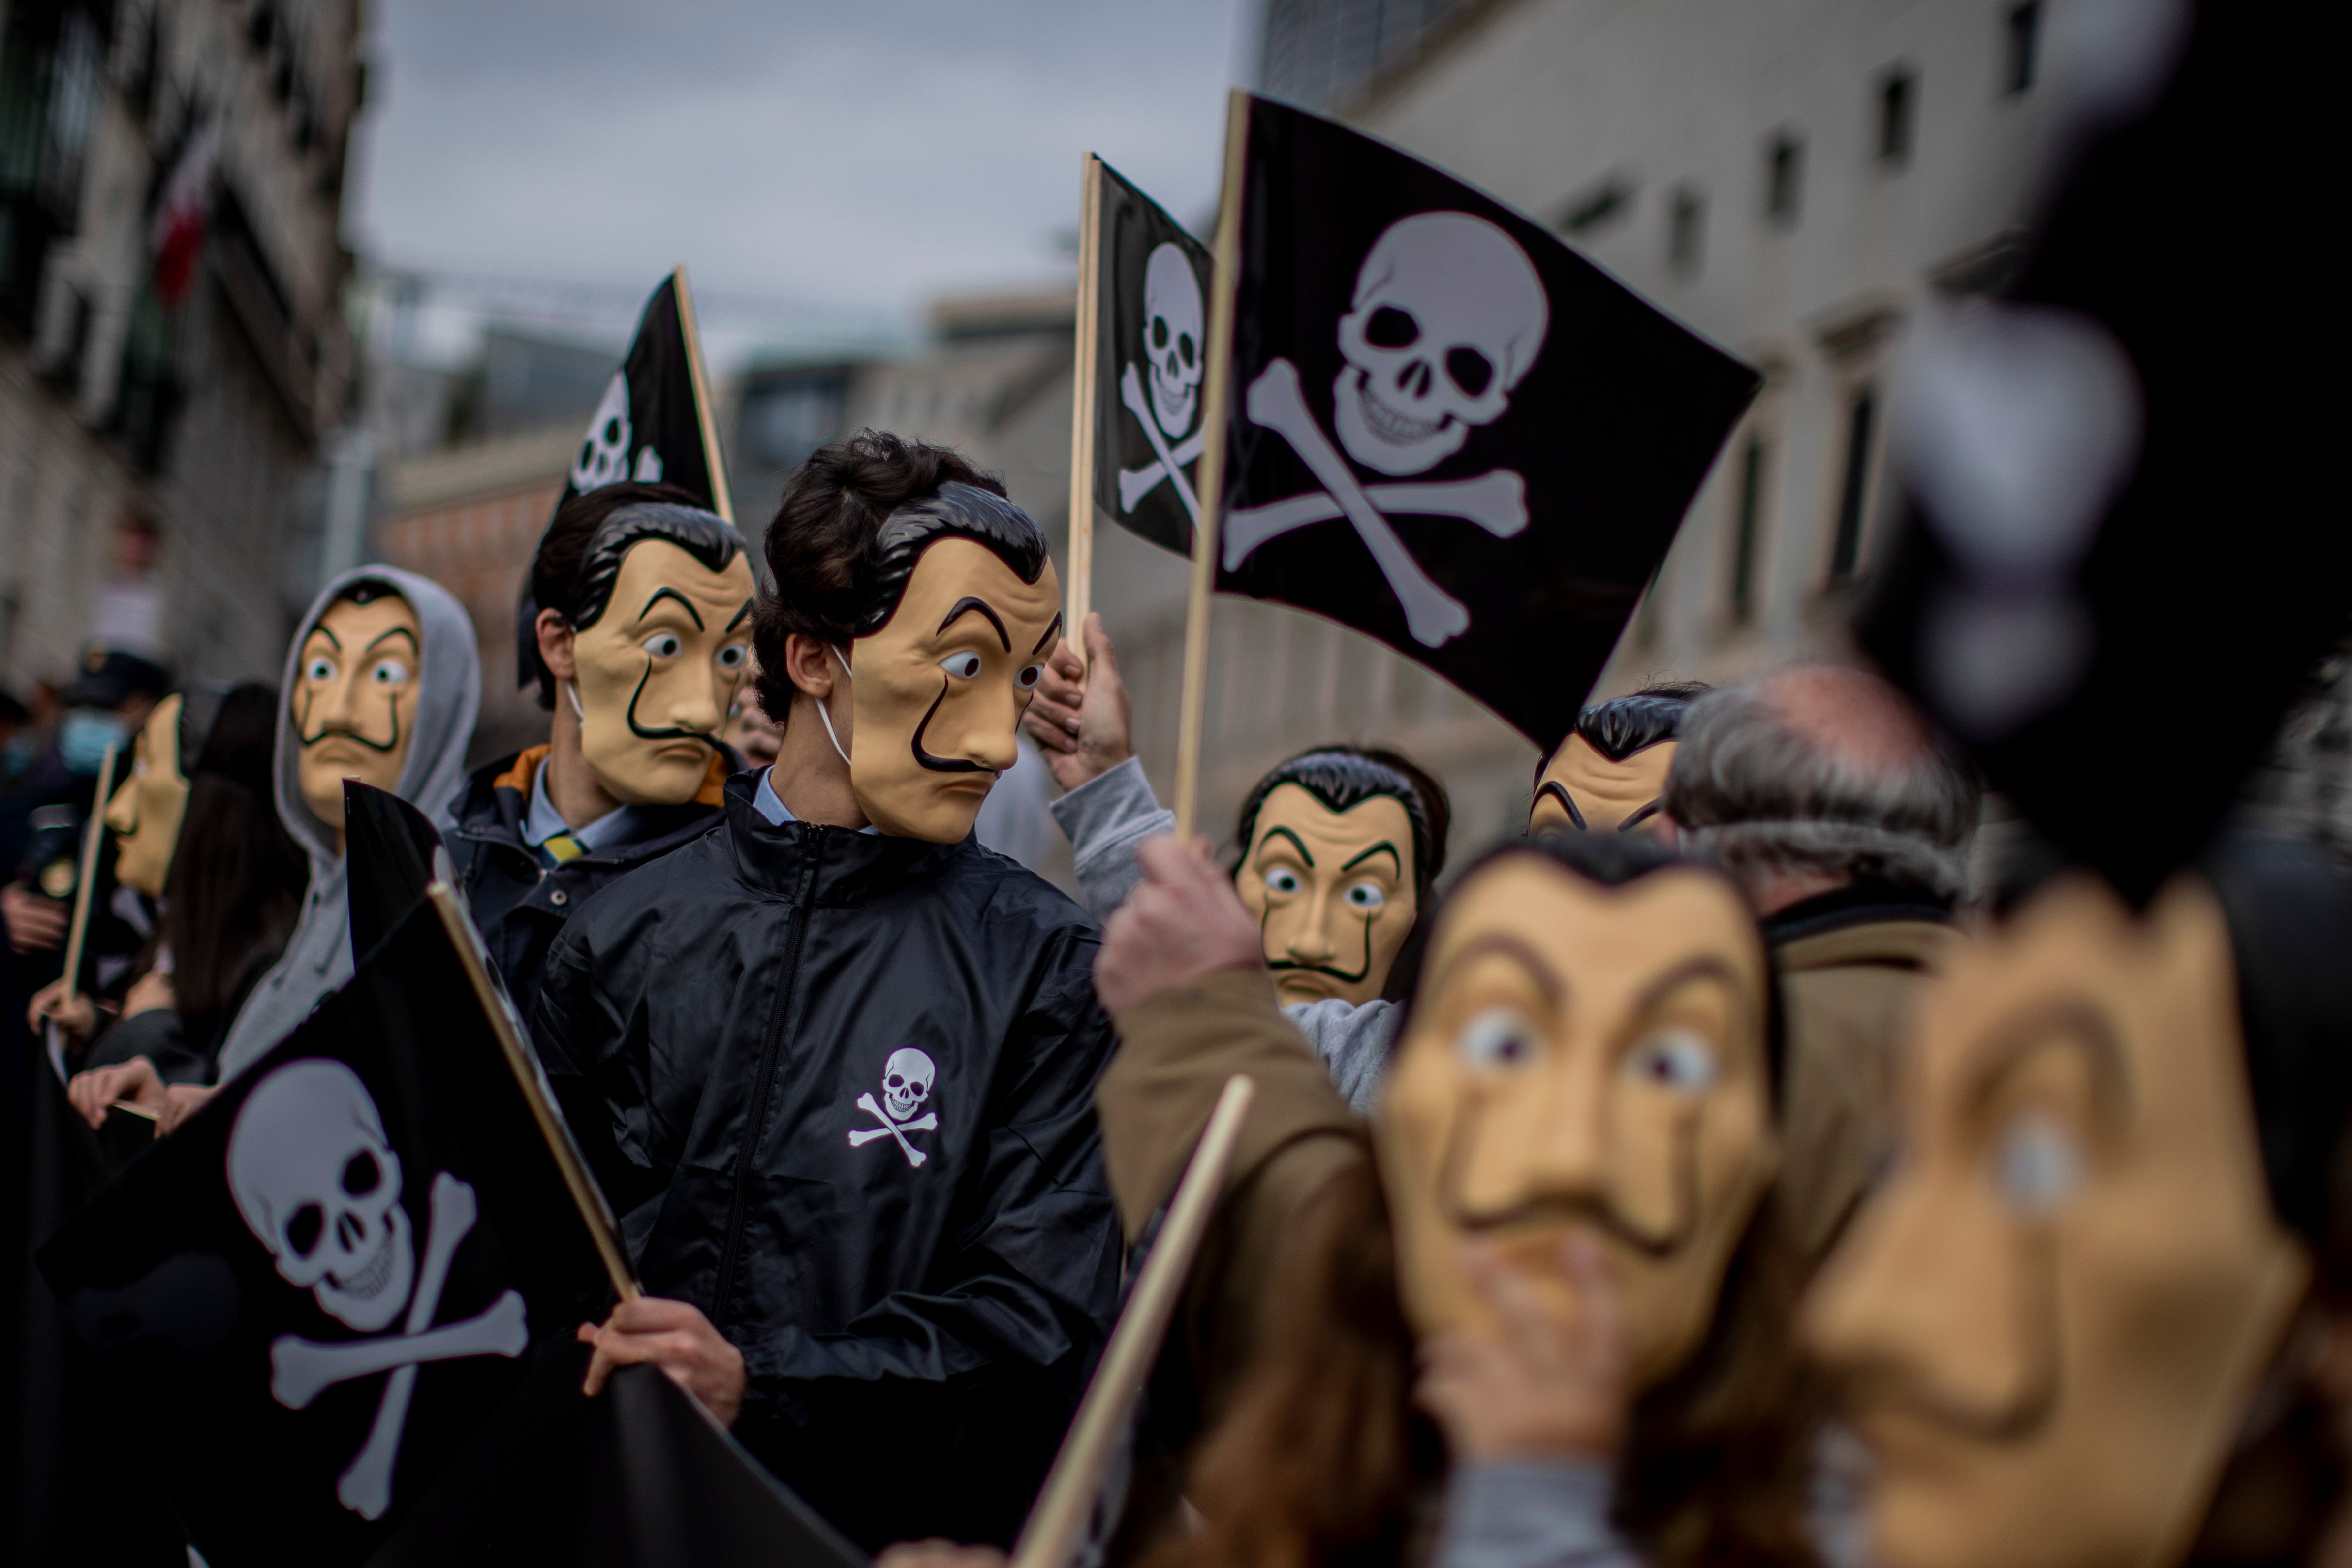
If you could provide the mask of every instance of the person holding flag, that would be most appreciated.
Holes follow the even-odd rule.
[[[762,707],[783,722],[776,762],[726,781],[721,825],[614,883],[572,917],[549,953],[533,1024],[541,1061],[616,1212],[646,1291],[593,1330],[592,1394],[615,1367],[651,1362],[691,1390],[766,1467],[867,1549],[916,1534],[1008,1542],[1045,1473],[1114,1311],[1121,1258],[1090,1096],[1113,1042],[1091,984],[1097,931],[1081,909],[971,835],[982,802],[1016,756],[1017,724],[1060,628],[1059,589],[1041,528],[954,452],[868,431],[820,449],[797,471],[764,538],[771,578],[754,622]]]

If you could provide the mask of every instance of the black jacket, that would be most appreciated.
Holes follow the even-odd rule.
[[[647,1291],[696,1303],[745,1354],[751,1387],[735,1432],[772,1470],[867,1548],[927,1535],[1008,1543],[1050,1462],[1115,1310],[1120,1248],[1089,1096],[1114,1043],[1090,984],[1097,934],[1085,912],[1028,870],[971,840],[950,846],[760,818],[750,806],[756,774],[727,781],[725,826],[611,887],[574,917],[549,956],[535,1026],[544,1063],[622,1218]],[[925,1064],[900,1058],[896,1118],[886,1074],[900,1050],[919,1051],[934,1076],[913,1106]]]
[[[703,795],[676,807],[638,807],[638,833],[631,839],[549,868],[523,836],[532,784],[549,749],[544,743],[474,771],[452,812],[457,825],[445,840],[479,931],[523,1019],[532,1016],[547,952],[570,917],[607,884],[709,831],[721,821],[718,790],[740,762],[730,750],[715,754]]]

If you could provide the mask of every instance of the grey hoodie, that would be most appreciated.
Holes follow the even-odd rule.
[[[354,962],[350,941],[345,863],[336,849],[336,833],[310,809],[299,790],[299,742],[290,707],[303,642],[336,598],[354,583],[376,581],[395,589],[416,613],[422,635],[420,686],[415,731],[396,791],[445,830],[451,826],[450,806],[465,781],[465,762],[480,703],[480,674],[475,631],[464,608],[447,591],[425,577],[386,566],[367,566],[339,575],[323,589],[306,613],[289,647],[280,687],[279,725],[275,754],[275,796],[281,820],[310,860],[310,879],[300,920],[278,963],[259,981],[229,1028],[219,1055],[219,1080],[225,1081],[261,1057],[303,1021],[323,998],[352,976]]]

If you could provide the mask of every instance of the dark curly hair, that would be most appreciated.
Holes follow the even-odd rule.
[[[818,448],[792,474],[763,540],[772,588],[761,592],[753,624],[760,705],[773,723],[786,726],[795,691],[786,668],[787,637],[797,634],[840,645],[853,642],[872,605],[883,565],[877,548],[885,522],[899,507],[938,496],[944,486],[960,483],[1003,499],[1006,488],[954,451],[868,428]]]

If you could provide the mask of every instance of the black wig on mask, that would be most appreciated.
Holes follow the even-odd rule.
[[[1049,558],[1045,533],[1028,513],[1006,498],[966,483],[950,481],[934,495],[908,502],[888,515],[869,549],[861,574],[862,601],[855,607],[855,636],[871,636],[886,626],[896,612],[923,552],[944,538],[966,538],[985,545],[1026,584],[1037,583]]]
[[[1612,762],[1621,762],[1652,745],[1677,738],[1684,716],[1691,703],[1712,689],[1703,682],[1657,683],[1628,695],[1585,706],[1569,737],[1562,737],[1560,746],[1570,737],[1581,735],[1593,749]],[[1540,788],[1543,773],[1559,752],[1557,744],[1538,762],[1535,786]]]
[[[602,617],[627,551],[650,538],[676,544],[712,572],[721,572],[746,548],[739,533],[723,520],[696,505],[690,493],[676,486],[624,482],[577,495],[559,509],[538,546],[517,621],[518,685],[538,684],[540,707],[552,709],[555,681],[538,660],[537,618],[541,610],[555,610],[574,631],[586,629]]]
[[[1392,751],[1333,745],[1298,754],[1270,770],[1254,786],[1242,804],[1234,835],[1241,853],[1245,858],[1255,839],[1255,825],[1264,802],[1273,790],[1286,783],[1299,785],[1328,810],[1341,814],[1368,799],[1384,795],[1400,800],[1411,823],[1414,858],[1412,879],[1419,900],[1423,903],[1444,864],[1450,822],[1450,800],[1441,784],[1404,756]]]

